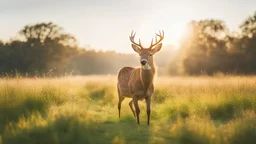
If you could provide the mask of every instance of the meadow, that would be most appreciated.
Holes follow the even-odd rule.
[[[125,99],[122,104],[121,117],[119,120],[117,105],[118,100],[116,88],[116,76],[74,76],[62,78],[9,78],[7,77],[0,79],[0,143],[5,144],[36,144],[101,144],[128,144],[139,143],[160,144],[164,143],[181,144],[256,144],[256,76],[219,76],[209,77],[205,76],[195,77],[158,77],[155,81],[155,92],[152,97],[151,118],[151,126],[147,125],[146,118],[145,101],[140,101],[139,103],[141,110],[141,124],[137,125],[136,121],[132,114],[128,105],[129,99]]]

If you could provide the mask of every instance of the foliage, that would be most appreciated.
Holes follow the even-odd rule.
[[[68,34],[62,31],[60,27],[52,23],[40,23],[38,24],[25,26],[20,32],[19,35],[25,41],[18,40],[14,40],[1,46],[0,47],[0,73],[4,73],[8,72],[9,74],[17,71],[24,74],[27,73],[27,75],[33,75],[51,72],[52,75],[59,75],[63,71],[65,71],[65,66],[69,63],[69,59],[75,54],[77,53],[77,48],[75,45],[75,38]]]
[[[217,20],[207,20],[193,21],[188,24],[188,31],[181,41],[180,53],[176,61],[181,63],[183,72],[192,75],[201,75],[203,74],[212,75],[220,72],[226,74],[256,74],[256,66],[252,64],[256,62],[255,56],[256,54],[255,48],[256,44],[256,23],[255,16],[256,18],[256,13],[248,18],[241,24],[240,29],[241,33],[236,32],[230,33],[227,27],[223,21]]]

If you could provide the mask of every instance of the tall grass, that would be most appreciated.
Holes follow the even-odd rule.
[[[70,77],[54,79],[43,78],[39,79],[21,78],[9,79],[0,79],[0,143],[6,144],[27,143],[43,143],[94,143],[154,143],[201,144],[209,143],[216,144],[221,143],[225,144],[256,143],[256,77],[222,76],[224,77],[172,77],[168,78],[160,77],[155,81],[155,92],[152,99],[152,106],[151,125],[147,127],[146,120],[146,110],[144,101],[139,102],[141,109],[141,125],[137,125],[128,105],[129,100],[125,100],[122,104],[121,119],[118,118],[117,103],[116,78],[112,76],[90,76],[86,77]]]

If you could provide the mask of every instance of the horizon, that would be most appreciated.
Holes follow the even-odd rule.
[[[184,0],[180,1],[169,1],[165,0],[155,1],[150,0],[146,2],[142,0],[137,1],[133,0],[120,2],[116,0],[111,0],[111,2],[93,1],[88,0],[84,1],[80,0],[72,1],[65,0],[61,1],[60,0],[52,1],[48,0],[44,1],[39,4],[37,1],[29,0],[20,1],[16,0],[5,1],[0,0],[0,17],[5,20],[1,22],[0,36],[0,40],[7,41],[15,37],[19,30],[21,30],[26,24],[33,24],[41,22],[53,22],[64,28],[64,30],[74,36],[78,41],[79,47],[85,47],[97,50],[108,51],[113,51],[124,53],[134,53],[130,45],[129,34],[130,36],[132,29],[137,33],[136,40],[141,39],[144,46],[147,47],[154,36],[154,33],[164,29],[165,33],[165,38],[163,42],[164,46],[169,45],[173,45],[178,46],[178,41],[184,32],[184,29],[187,23],[192,20],[211,19],[218,19],[223,20],[231,31],[236,30],[239,26],[246,18],[254,13],[256,2],[250,1],[245,2],[241,0],[237,0],[232,2],[211,0],[206,1],[198,0],[188,1]]]

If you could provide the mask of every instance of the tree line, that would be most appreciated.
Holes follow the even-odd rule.
[[[117,69],[118,69],[122,66],[122,62],[124,62],[128,65],[133,65],[138,62],[135,60],[135,56],[130,54],[119,54],[115,52],[111,51],[102,52],[104,51],[87,50],[83,48],[79,48],[77,44],[76,39],[71,35],[67,33],[59,26],[53,23],[49,22],[50,23],[40,23],[32,25],[26,25],[23,29],[19,31],[18,38],[5,43],[0,41],[0,74],[5,75],[13,76],[19,74],[29,76],[62,76],[66,74],[110,74],[117,73]]]
[[[180,73],[192,75],[202,75],[200,74],[212,75],[220,72],[226,74],[256,74],[256,11],[254,15],[250,16],[242,22],[238,30],[236,31],[229,31],[229,30],[224,21],[218,20],[208,19],[210,20],[191,21],[188,25],[188,30],[180,42],[180,48],[177,53],[176,58],[170,64],[175,67],[169,71],[175,73]]]
[[[27,25],[19,31],[18,38],[5,42],[0,41],[0,74],[5,75],[13,75],[17,72],[27,76],[41,75],[50,76],[60,76],[71,73],[75,75],[78,74],[82,75],[93,74],[116,74],[119,69],[124,66],[134,66],[139,65],[139,58],[134,54],[123,54],[112,51],[97,51],[79,47],[75,38],[70,34],[64,31],[64,29],[53,23],[39,23],[32,25]],[[160,74],[166,71],[171,75],[178,75],[182,74],[193,75],[201,75],[203,74],[212,75],[220,72],[226,74],[256,74],[256,11],[254,15],[250,16],[243,21],[237,31],[230,31],[223,20],[209,19],[189,22],[187,26],[187,31],[180,41],[180,48],[174,49],[167,46],[156,55],[156,62],[160,70]]]

